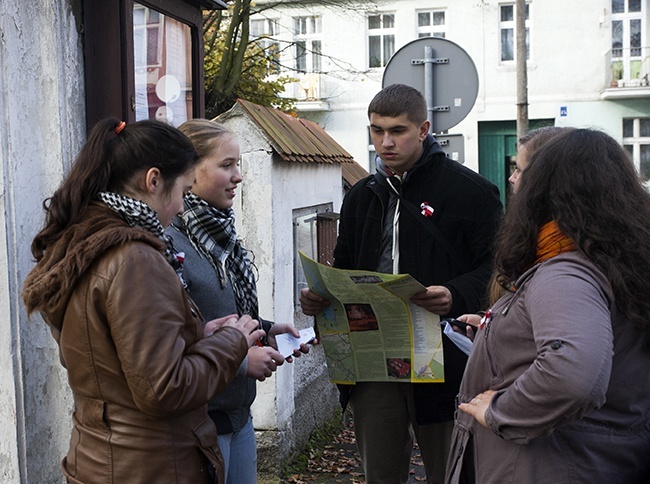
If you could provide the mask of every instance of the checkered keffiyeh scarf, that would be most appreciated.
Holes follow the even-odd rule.
[[[236,234],[234,212],[231,208],[220,210],[213,207],[196,195],[190,192],[184,199],[185,211],[180,217],[190,241],[200,254],[205,255],[212,265],[219,277],[222,287],[226,286],[228,279],[233,287],[239,316],[248,314],[256,320],[258,317],[258,302],[255,275],[253,271],[254,266]]]
[[[119,194],[111,192],[101,192],[98,194],[99,200],[103,202],[111,209],[117,213],[132,227],[140,227],[148,231],[160,239],[165,243],[165,257],[177,274],[184,286],[187,287],[182,272],[182,255],[175,250],[172,240],[165,232],[154,210],[150,208],[147,204],[139,200]]]

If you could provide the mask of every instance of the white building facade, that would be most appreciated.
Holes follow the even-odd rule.
[[[464,141],[464,163],[489,178],[504,191],[516,150],[517,81],[515,61],[515,2],[492,0],[281,1],[258,0],[259,12],[251,19],[251,32],[258,36],[265,34],[264,42],[276,42],[280,53],[280,73],[299,79],[287,91],[287,95],[298,98],[297,109],[300,116],[315,121],[328,131],[359,163],[373,171],[372,161],[374,156],[368,134],[367,105],[381,88],[384,69],[393,54],[409,42],[424,36],[441,36],[457,44],[470,55],[478,71],[479,85],[477,98],[472,110],[460,123],[449,129],[449,134],[461,134]],[[642,177],[650,178],[650,88],[647,81],[650,68],[648,28],[649,0],[530,0],[526,4],[528,107],[531,128],[550,124],[603,129],[624,144],[632,154]]]

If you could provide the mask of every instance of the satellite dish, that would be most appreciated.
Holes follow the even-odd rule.
[[[382,88],[394,84],[406,84],[418,90],[425,96],[429,110],[430,132],[435,133],[443,132],[456,125],[465,118],[474,105],[478,92],[478,73],[474,63],[466,51],[452,41],[438,37],[425,37],[413,41],[400,48],[390,59],[385,69],[382,82]]]

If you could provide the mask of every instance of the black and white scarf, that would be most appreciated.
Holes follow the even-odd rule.
[[[215,270],[219,277],[222,288],[226,287],[228,280],[234,290],[237,308],[240,315],[249,315],[255,319],[258,319],[258,302],[255,275],[253,271],[254,266],[236,234],[234,211],[230,208],[221,210],[213,207],[196,195],[190,192],[186,196],[184,201],[185,211],[180,217],[190,241],[199,253],[205,255]]]
[[[157,216],[155,211],[142,201],[116,193],[110,192],[100,192],[98,195],[99,199],[106,204],[109,208],[117,213],[132,227],[139,227],[148,231],[160,239],[165,243],[165,257],[177,274],[184,287],[188,287],[187,286],[182,273],[182,264],[183,254],[176,251],[170,236],[166,235],[164,229]]]

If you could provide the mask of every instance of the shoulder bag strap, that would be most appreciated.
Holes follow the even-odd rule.
[[[427,222],[413,203],[405,199],[399,193],[397,195],[402,203],[415,218],[432,234],[434,238],[446,251],[454,262],[464,273],[469,272],[469,268],[467,266],[459,256],[457,252],[437,226],[431,222]]]

